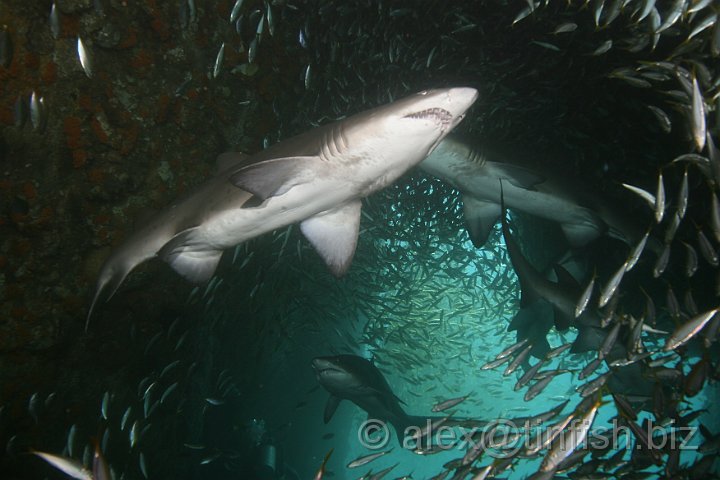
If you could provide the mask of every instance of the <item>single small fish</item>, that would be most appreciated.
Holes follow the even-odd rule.
[[[661,171],[658,175],[657,188],[655,198],[654,208],[655,214],[656,223],[660,223],[664,217],[665,207],[665,193],[663,176]]]
[[[512,353],[519,349],[523,347],[529,342],[529,338],[525,338],[512,345],[504,350],[494,358],[498,360],[509,357]]]
[[[598,305],[601,308],[605,306],[616,291],[627,269],[627,262],[624,262],[620,267],[613,275],[603,289],[601,290]]]
[[[78,37],[77,44],[77,49],[80,62],[83,70],[88,78],[92,78],[94,72],[92,60],[90,52],[86,47],[80,36]]]
[[[60,471],[73,478],[79,480],[95,480],[91,471],[85,468],[83,464],[73,459],[59,456],[43,452],[31,450],[31,453],[41,458]]]
[[[637,414],[628,400],[625,396],[616,393],[612,393],[612,396],[618,411],[623,417],[635,421],[637,418]]]
[[[66,444],[67,451],[70,457],[74,457],[74,453],[75,439],[77,431],[77,427],[74,423],[69,430],[68,433]]]
[[[579,391],[581,397],[585,398],[588,397],[596,392],[606,384],[613,372],[609,371],[601,375],[600,375],[591,381],[581,387]]]
[[[130,447],[133,448],[137,443],[139,439],[140,433],[139,429],[140,425],[138,420],[136,420],[133,424],[130,430],[129,437]]]
[[[325,434],[321,437],[324,440],[328,440],[333,438],[334,437],[334,433],[330,432]]]
[[[310,89],[312,74],[311,64],[307,64],[305,68],[303,77],[304,79],[304,85],[306,90]]]
[[[621,325],[622,325],[620,321],[616,321],[612,328],[604,340],[598,352],[598,358],[602,359],[606,357],[609,352],[610,352],[616,341],[620,330]]]
[[[659,278],[664,272],[669,262],[670,254],[670,244],[665,244],[662,251],[658,257],[653,269],[653,274],[654,278]]]
[[[567,350],[572,347],[572,344],[573,343],[569,342],[554,348],[547,353],[545,357],[547,359],[551,359],[561,354]]]
[[[466,395],[464,396],[446,400],[433,406],[431,410],[433,412],[441,412],[448,409],[453,407],[466,400],[470,395]]]
[[[709,14],[700,21],[698,23],[688,36],[687,40],[691,39],[698,34],[707,29],[715,25],[718,17],[717,13],[714,12]]]
[[[179,385],[179,382],[175,382],[167,388],[163,394],[160,399],[160,404],[164,404],[167,399],[174,390],[176,390]]]
[[[219,406],[224,404],[226,400],[210,397],[208,397],[204,400],[209,404],[215,406]]]
[[[356,468],[367,464],[385,455],[390,453],[393,449],[389,450],[375,453],[360,457],[350,462],[347,466],[347,468]]]
[[[266,16],[268,27],[268,29],[270,36],[274,36],[275,29],[275,25],[274,18],[271,6],[271,2],[267,1],[269,2],[266,2]]]
[[[546,49],[558,52],[562,51],[561,50],[561,49],[555,45],[552,44],[547,42],[537,41],[534,40],[530,42]]]
[[[622,182],[622,186],[636,194],[648,204],[650,208],[654,210],[656,201],[654,195],[638,187],[633,186]]]
[[[230,23],[235,23],[239,15],[243,5],[244,1],[245,0],[236,0],[236,1],[232,9],[230,16]]]
[[[200,462],[200,465],[206,465],[211,463],[221,457],[221,453],[219,452],[215,452],[202,458]]]
[[[139,464],[141,472],[146,479],[149,479],[148,475],[147,466],[144,454],[143,452],[140,452],[139,457]]]
[[[682,14],[684,6],[685,6],[686,0],[675,0],[672,6],[669,11],[667,18],[665,20],[655,31],[656,35],[661,33],[675,24]]]
[[[258,44],[257,37],[254,37],[250,43],[248,47],[247,59],[249,64],[253,64],[256,57]]]
[[[530,381],[534,378],[538,371],[545,362],[541,360],[534,365],[526,371],[516,383],[513,389],[515,392],[523,387]]]
[[[225,47],[225,43],[223,42],[218,52],[216,57],[212,74],[213,74],[213,78],[217,78],[222,71],[222,67],[224,58]]]
[[[560,25],[552,32],[553,34],[568,33],[575,31],[578,27],[577,24],[571,22],[567,22]]]
[[[323,476],[324,476],[327,463],[334,450],[332,447],[325,456],[323,461],[314,478],[314,480],[322,480]]]
[[[704,9],[711,4],[713,0],[692,0],[689,5],[687,11],[687,16],[693,13],[698,12]]]
[[[598,409],[602,402],[598,399],[594,403],[587,411],[568,427],[563,430],[562,437],[557,441],[553,442],[550,448],[543,459],[539,470],[542,472],[554,472],[562,461],[568,457],[584,442],[595,418]]]
[[[670,119],[668,115],[661,109],[655,106],[648,105],[648,109],[654,114],[658,121],[662,129],[666,133],[670,133],[672,129],[672,124]]]
[[[180,364],[180,360],[175,360],[166,366],[161,372],[159,378],[163,378],[166,375],[172,370]]]
[[[697,79],[693,74],[692,85],[692,107],[691,111],[692,119],[691,123],[692,127],[693,138],[698,152],[700,152],[704,149],[706,138],[706,117],[704,100],[698,85]]]
[[[51,32],[54,39],[58,39],[60,35],[61,31],[61,23],[58,9],[55,2],[52,3],[49,19]]]
[[[666,244],[670,244],[675,239],[675,235],[680,224],[681,218],[677,211],[673,215],[667,230],[665,232],[665,236],[662,241]]]
[[[109,408],[110,396],[109,391],[106,391],[103,396],[103,398],[101,404],[101,414],[103,419],[108,420],[108,412]]]
[[[702,255],[709,264],[714,267],[717,267],[719,263],[718,259],[718,255],[708,239],[702,230],[698,230],[698,244],[700,251]]]
[[[505,376],[509,375],[515,371],[524,361],[528,356],[534,345],[530,344],[525,347],[512,361],[505,370],[503,374]]]
[[[595,273],[586,287],[583,291],[575,307],[575,318],[580,317],[583,313],[588,305],[593,292],[595,283],[596,276]]]
[[[41,101],[42,97],[34,91],[32,92],[30,99],[30,117],[33,128],[36,131],[40,131],[43,121],[44,112],[43,111],[43,105]]]
[[[120,426],[121,430],[124,431],[131,413],[132,411],[132,406],[128,406],[123,415],[121,419]]]
[[[28,402],[28,412],[32,417],[37,425],[39,421],[39,410],[40,400],[39,393],[36,392],[31,395]]]
[[[720,308],[715,308],[694,317],[678,327],[667,340],[663,348],[664,351],[671,351],[683,345],[687,342],[703,329],[707,324],[716,314],[720,309]]]
[[[524,396],[524,401],[528,402],[534,398],[542,392],[552,380],[555,376],[548,376],[539,380],[528,389]]]
[[[604,42],[595,50],[591,53],[591,55],[596,56],[598,56],[606,53],[612,48],[613,44],[612,40],[609,39]]]
[[[626,267],[625,271],[628,272],[633,269],[640,257],[644,249],[649,236],[650,230],[648,230],[641,239],[631,253],[628,258],[626,262]]]

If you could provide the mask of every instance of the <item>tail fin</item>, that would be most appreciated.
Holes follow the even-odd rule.
[[[130,264],[120,261],[116,254],[111,254],[102,267],[97,280],[93,297],[86,319],[85,331],[88,330],[90,320],[97,306],[101,303],[107,302],[115,293],[129,273],[138,264]]]

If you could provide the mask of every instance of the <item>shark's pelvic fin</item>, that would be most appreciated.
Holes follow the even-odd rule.
[[[322,160],[314,156],[299,156],[272,159],[252,164],[242,168],[230,177],[231,182],[236,186],[253,194],[265,200],[270,197],[282,195],[295,186],[313,179],[311,172],[323,172]]]
[[[332,210],[326,211],[307,219],[300,224],[301,230],[323,259],[333,274],[338,277],[344,275],[349,267],[355,252],[359,232],[361,201],[355,200]]]
[[[481,248],[486,242],[491,231],[496,223],[501,212],[501,207],[497,203],[480,200],[468,195],[463,195],[462,199],[465,218],[468,231],[471,240],[476,248]]]
[[[504,163],[487,161],[486,168],[491,169],[496,177],[503,180],[516,187],[529,190],[536,185],[544,182],[546,178],[527,168],[515,165]]]
[[[600,237],[606,230],[602,221],[592,212],[588,210],[587,214],[595,220],[591,223],[584,221],[569,223],[564,223],[560,225],[566,238],[572,247],[576,248],[586,245],[590,242]]]
[[[222,250],[193,249],[193,238],[199,227],[194,227],[182,231],[174,236],[158,253],[159,256],[181,275],[193,283],[202,283],[210,279],[214,273],[222,255]]]
[[[342,399],[336,396],[331,394],[328,399],[324,412],[324,423],[326,424],[330,421],[337,409]]]

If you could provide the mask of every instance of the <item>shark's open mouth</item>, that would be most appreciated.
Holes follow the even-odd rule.
[[[449,126],[452,121],[453,116],[450,112],[444,109],[440,108],[431,108],[406,115],[405,118],[426,119],[435,119],[436,122],[443,125],[443,127]]]

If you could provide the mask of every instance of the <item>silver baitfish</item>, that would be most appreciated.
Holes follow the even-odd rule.
[[[212,74],[213,74],[213,78],[217,78],[222,71],[222,67],[224,58],[225,47],[225,43],[223,42],[216,56],[216,57]]]
[[[50,13],[49,20],[51,32],[54,39],[58,39],[60,37],[61,29],[61,22],[58,9],[56,3],[57,2],[53,2]]]
[[[77,48],[79,60],[83,70],[88,78],[92,78],[94,72],[93,67],[93,62],[90,50],[86,46],[83,41],[81,37],[78,37],[77,44]]]

